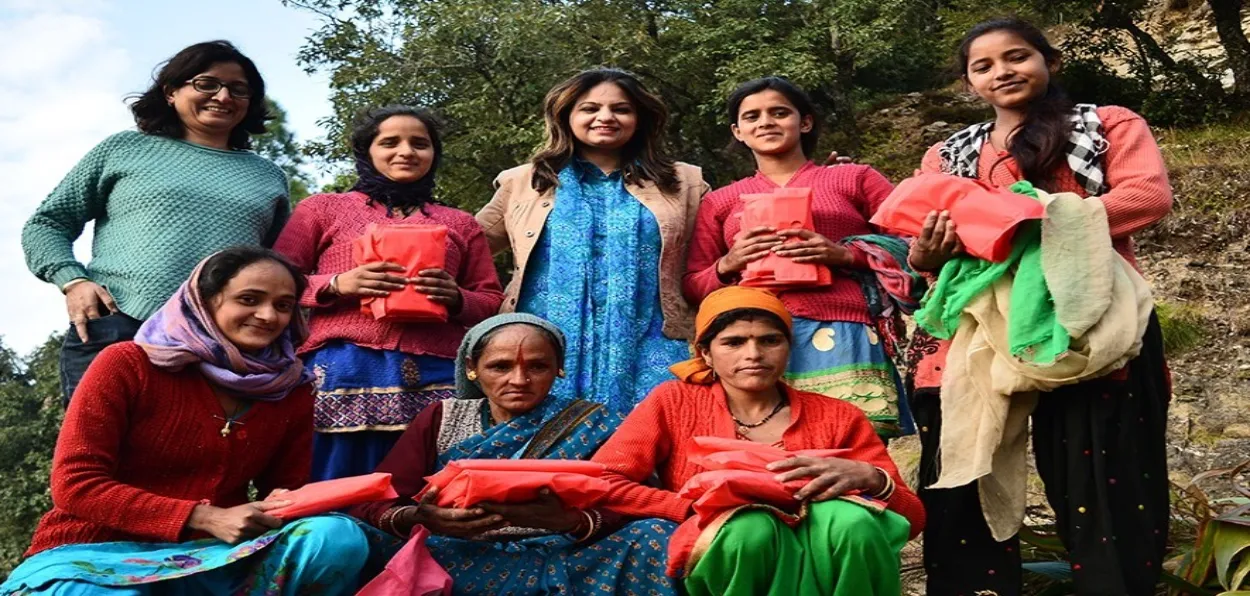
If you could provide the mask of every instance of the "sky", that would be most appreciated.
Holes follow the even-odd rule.
[[[37,206],[86,152],[110,134],[133,127],[133,119],[122,99],[149,87],[155,67],[189,44],[215,39],[229,39],[256,63],[266,81],[267,93],[288,112],[288,124],[301,142],[322,137],[317,121],[331,114],[327,76],[306,74],[295,59],[306,38],[320,26],[315,14],[283,6],[280,0],[215,0],[206,3],[183,0],[0,0],[0,146],[0,278],[6,287],[0,294],[0,335],[5,345],[24,355],[43,343],[51,333],[68,327],[64,298],[54,286],[37,280],[26,267],[20,244],[21,228]],[[86,264],[90,257],[90,227],[74,246],[77,257]]]

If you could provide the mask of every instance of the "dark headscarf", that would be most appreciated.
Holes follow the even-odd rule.
[[[411,208],[424,209],[424,205],[431,203],[441,204],[433,198],[436,171],[441,161],[442,153],[441,133],[439,124],[432,114],[426,110],[408,106],[394,105],[369,110],[358,119],[351,138],[358,180],[351,190],[366,194],[370,199],[390,208]],[[434,159],[428,172],[419,180],[409,183],[399,183],[385,176],[374,167],[368,150],[377,136],[380,123],[393,116],[411,116],[421,121],[427,129],[434,149]]]

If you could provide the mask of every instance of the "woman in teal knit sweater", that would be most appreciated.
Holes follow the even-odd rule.
[[[92,149],[70,172],[36,210],[23,229],[22,244],[29,269],[39,278],[54,284],[65,294],[71,327],[62,346],[60,360],[63,401],[67,402],[90,362],[106,346],[133,338],[141,322],[163,305],[200,260],[230,245],[272,245],[290,213],[286,176],[274,163],[249,151],[251,135],[265,132],[265,83],[253,62],[225,40],[188,46],[164,64],[151,87],[130,104],[138,130],[114,134]],[[72,246],[90,220],[95,222],[91,262],[85,266],[74,257]]]

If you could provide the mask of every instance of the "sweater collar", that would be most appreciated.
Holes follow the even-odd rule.
[[[778,185],[762,172],[757,170],[754,177],[770,187],[781,188],[789,187],[794,184],[800,182],[802,178],[811,170],[818,167],[813,161],[809,160],[794,173],[784,186]]]

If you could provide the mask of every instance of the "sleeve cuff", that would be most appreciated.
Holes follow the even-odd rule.
[[[323,298],[322,292],[328,287],[330,280],[335,274],[315,274],[307,276],[308,285],[300,302],[301,306],[312,307],[312,308],[329,306],[335,303],[338,297],[331,296],[327,299]]]
[[[154,520],[157,526],[153,528],[158,539],[169,542],[178,542],[184,539],[184,536],[189,535],[191,531],[187,526],[191,513],[199,503],[195,501],[173,500],[170,511],[166,515],[160,516],[160,520]]]
[[[89,278],[86,268],[78,263],[74,263],[63,266],[54,273],[47,279],[59,289],[72,280],[79,278]]]

